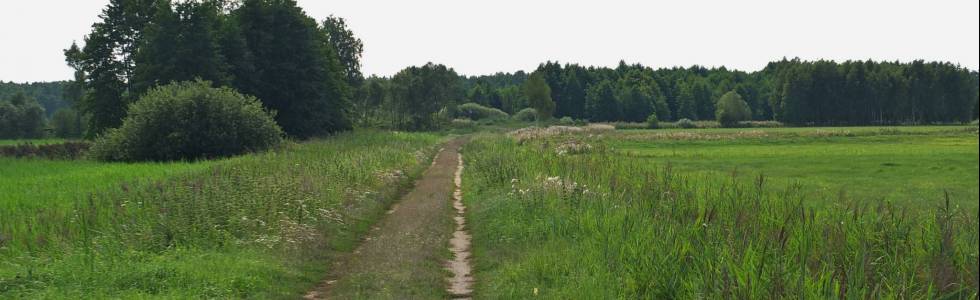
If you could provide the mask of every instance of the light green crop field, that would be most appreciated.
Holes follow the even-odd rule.
[[[334,254],[351,250],[359,238],[427,165],[442,137],[436,135],[361,131],[337,135],[327,139],[287,145],[282,149],[221,160],[191,163],[111,164],[88,161],[0,160],[0,298],[56,299],[155,298],[174,299],[297,298],[320,282]]]
[[[475,298],[498,299],[726,299],[871,299],[975,299],[978,294],[978,271],[977,140],[975,128],[794,128],[790,129],[733,129],[563,133],[536,132],[478,136],[464,148],[463,196],[469,212],[467,226],[472,233],[476,284]],[[943,189],[951,191],[948,203],[944,197]]]
[[[632,155],[631,159],[642,164],[670,165],[681,172],[741,173],[747,177],[763,175],[773,182],[781,185],[800,184],[810,192],[811,200],[816,202],[843,197],[875,202],[883,200],[906,204],[935,206],[941,203],[947,190],[955,204],[971,207],[978,207],[978,138],[968,127],[859,127],[851,128],[708,129],[698,130],[634,131],[611,136],[609,145]]]

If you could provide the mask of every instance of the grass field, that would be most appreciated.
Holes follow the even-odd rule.
[[[157,164],[106,164],[86,161],[0,160],[0,276],[0,298],[296,298],[320,281],[334,252],[350,251],[360,235],[426,165],[441,138],[435,135],[373,132],[354,132],[323,140],[292,145],[277,151],[210,162]]]
[[[978,204],[978,138],[964,127],[860,127],[852,128],[707,129],[701,130],[635,131],[609,136],[610,146],[631,154],[631,158],[644,164],[669,165],[681,172],[742,173],[747,177],[762,174],[783,187],[797,182],[805,187],[813,201],[818,202],[843,196],[857,200],[878,202],[883,200],[914,205],[923,204],[936,205],[943,200],[944,192],[948,191],[955,204],[976,208]]]
[[[933,298],[976,299],[978,286],[977,136],[964,128],[858,128],[836,129],[791,128],[759,131],[723,129],[695,131],[676,130],[546,136],[517,140],[497,135],[483,135],[465,147],[468,174],[464,175],[464,197],[470,212],[477,280],[476,298],[615,299],[711,298],[763,299],[780,298]],[[941,189],[949,189],[951,198],[947,203]],[[841,188],[850,196],[839,197]]]

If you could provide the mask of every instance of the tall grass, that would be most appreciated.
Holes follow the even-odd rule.
[[[920,208],[883,203],[865,204],[845,199],[808,199],[799,185],[772,186],[761,176],[745,180],[732,176],[678,173],[671,166],[642,164],[596,140],[580,136],[578,143],[592,143],[589,153],[560,155],[554,146],[564,144],[569,137],[541,139],[521,144],[502,136],[482,136],[465,147],[467,170],[464,186],[474,244],[478,298],[508,298],[597,299],[731,298],[746,299],[797,298],[933,298],[976,299],[978,287],[978,211],[958,209],[940,194]],[[833,205],[813,205],[811,201],[832,201]]]
[[[4,220],[0,226],[0,297],[55,298],[138,298],[151,297],[174,298],[263,298],[294,297],[313,285],[324,272],[332,251],[350,250],[359,234],[365,232],[371,221],[379,217],[392,199],[426,166],[440,138],[434,135],[372,132],[358,132],[291,146],[279,151],[251,155],[215,162],[204,168],[163,179],[122,181],[106,188],[76,195],[64,204],[38,205],[19,205],[15,202],[0,203]],[[47,188],[58,189],[55,181]]]

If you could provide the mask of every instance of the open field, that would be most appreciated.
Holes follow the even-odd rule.
[[[761,131],[722,129],[702,131],[651,131],[631,133],[570,134],[517,140],[497,135],[481,135],[464,148],[468,172],[464,174],[464,199],[470,210],[477,283],[476,298],[616,299],[709,298],[933,298],[974,299],[978,289],[977,139],[975,133],[962,128],[840,129],[787,128]],[[943,189],[950,189],[950,200],[944,199]]]
[[[621,150],[643,164],[668,165],[681,172],[742,173],[747,178],[762,174],[775,184],[785,186],[796,183],[801,184],[808,193],[811,200],[817,202],[842,196],[856,200],[877,202],[883,200],[912,205],[937,205],[947,190],[955,204],[975,208],[978,204],[978,140],[968,127],[855,127],[848,128],[721,129],[633,131],[609,137],[611,147]]]
[[[108,164],[84,161],[0,160],[0,294],[0,298],[281,298],[298,297],[319,281],[335,252],[351,251],[357,240],[427,164],[441,138],[436,135],[374,132],[369,131],[343,134],[323,140],[291,145],[276,151],[201,163],[139,164]]]

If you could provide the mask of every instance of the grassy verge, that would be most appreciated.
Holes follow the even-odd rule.
[[[661,164],[639,163],[632,156],[607,144],[609,140],[581,136],[534,139],[520,144],[509,138],[497,135],[474,139],[465,149],[467,171],[464,175],[464,191],[474,245],[478,297],[485,298],[613,299],[712,298],[764,299],[769,298],[976,298],[978,287],[978,213],[975,208],[959,209],[937,194],[932,201],[914,206],[852,201],[845,198],[808,198],[804,182],[785,185],[770,183],[767,177],[679,171]],[[569,139],[577,140],[577,146],[569,146]]]
[[[287,147],[283,150],[216,161],[191,164],[137,165],[66,162],[5,160],[2,176],[2,195],[11,195],[0,199],[0,237],[0,298],[294,298],[314,286],[325,272],[333,251],[351,251],[357,236],[367,231],[369,224],[380,217],[386,207],[426,166],[441,138],[433,135],[373,132],[357,132]]]

